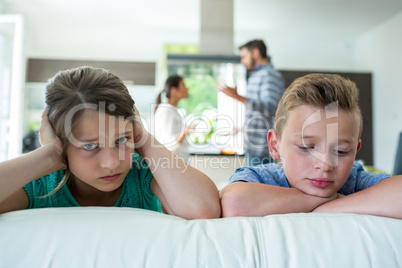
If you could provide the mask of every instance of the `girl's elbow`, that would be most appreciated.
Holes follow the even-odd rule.
[[[195,209],[196,213],[194,214],[192,218],[197,219],[209,219],[220,218],[221,216],[221,206],[219,200],[214,202],[209,203],[209,202],[205,204],[201,204]]]
[[[218,206],[210,207],[206,209],[200,210],[198,214],[198,219],[209,219],[220,218],[221,216],[221,208],[219,204]]]

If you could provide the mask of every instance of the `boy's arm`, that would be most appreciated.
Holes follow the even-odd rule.
[[[324,204],[316,208],[313,212],[339,212],[348,213],[365,214],[402,219],[402,198],[401,194],[402,190],[402,175],[399,175],[385,179],[374,185],[366,189],[344,197]]]
[[[287,188],[259,183],[245,182],[238,181],[225,186],[221,191],[222,217],[247,216],[264,216],[272,214],[294,213],[301,212],[310,212],[318,206],[334,199],[337,198],[337,194],[329,198],[325,198],[308,195],[295,188]]]

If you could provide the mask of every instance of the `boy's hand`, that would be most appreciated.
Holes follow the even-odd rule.
[[[344,197],[345,196],[341,194],[336,192],[337,193],[334,193],[331,197],[325,198],[327,200],[322,204],[329,202],[330,202],[337,199]]]
[[[344,197],[346,196],[339,193],[337,193],[337,199]]]
[[[325,207],[327,205],[324,205],[331,202],[331,201],[345,197],[345,195],[338,193],[336,193],[332,196],[333,197],[329,199],[328,202],[326,202],[317,207],[313,210],[311,211],[314,212],[326,212]],[[323,208],[324,206],[324,210]]]

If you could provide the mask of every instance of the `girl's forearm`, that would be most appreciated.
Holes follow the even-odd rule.
[[[29,153],[13,159],[0,163],[0,203],[6,199],[19,189],[20,189],[26,184],[34,180],[57,170],[61,167],[58,159],[57,152],[53,152],[54,149],[52,145],[46,145],[35,150]]]
[[[156,140],[150,133],[147,141],[137,150],[146,161],[158,185],[163,193],[165,199],[170,209],[170,213],[179,216],[186,218],[212,218],[220,216],[220,211],[219,194],[217,188],[210,178],[200,171],[192,167],[176,155],[167,149]]]

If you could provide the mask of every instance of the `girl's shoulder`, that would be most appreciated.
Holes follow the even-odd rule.
[[[71,195],[68,190],[66,185],[64,185],[57,191],[48,197],[44,197],[52,192],[60,183],[64,177],[64,173],[63,169],[58,171],[54,172],[37,179],[25,185],[24,189],[27,194],[29,201],[29,208],[59,207],[63,207],[76,206],[77,204],[73,199]]]
[[[131,169],[130,171],[137,171],[149,169],[148,164],[147,164],[145,159],[140,155],[136,152],[134,152]]]
[[[133,181],[138,183],[139,182],[143,183],[143,181],[146,181],[146,185],[150,183],[150,181],[153,177],[152,173],[149,168],[145,158],[144,158],[136,152],[133,154],[132,165],[126,177],[126,180],[133,182]]]
[[[25,189],[29,187],[33,189],[34,190],[34,194],[46,195],[47,194],[57,187],[64,177],[64,172],[63,170],[59,170],[54,172],[37,179],[31,182],[24,186]]]
[[[153,193],[150,185],[153,178],[153,175],[146,162],[144,158],[137,153],[135,153],[133,157],[132,167],[126,177],[125,182],[124,192],[121,199],[119,206],[143,208],[158,211],[160,211],[160,206],[159,202]]]

